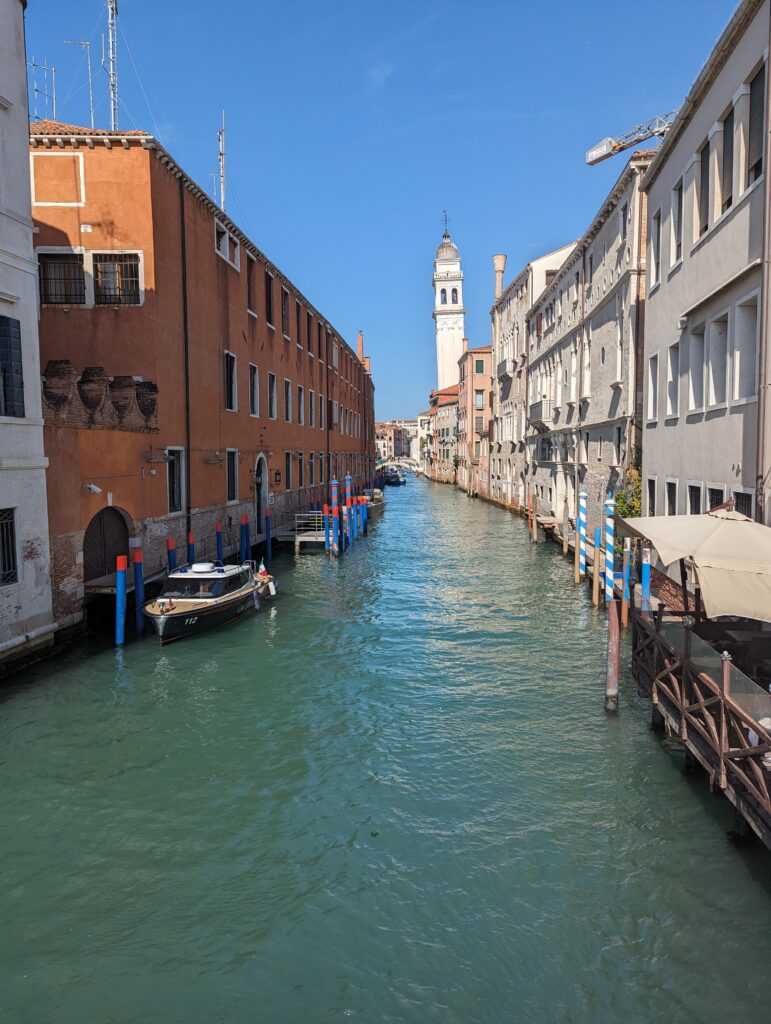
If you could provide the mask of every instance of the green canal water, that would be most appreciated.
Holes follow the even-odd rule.
[[[769,858],[763,850],[738,850],[725,837],[732,821],[726,804],[709,795],[703,780],[682,774],[680,756],[648,731],[649,710],[626,675],[618,716],[603,713],[604,624],[554,545],[530,546],[522,521],[440,485],[410,479],[408,487],[389,491],[387,512],[346,559],[282,556],[280,600],[251,619],[163,650],[149,637],[118,652],[91,642],[0,690],[2,885],[0,889],[0,1020],[6,1024],[320,1022],[638,1022],[764,1021],[769,1014]]]

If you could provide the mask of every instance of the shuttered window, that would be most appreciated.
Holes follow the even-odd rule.
[[[709,222],[709,144],[705,144],[700,152],[700,177],[699,200],[699,236],[703,235],[708,230]]]
[[[15,514],[15,508],[0,508],[0,587],[18,583],[16,531]]]
[[[763,143],[765,84],[765,64],[758,72],[750,83],[749,139],[748,144],[748,186],[757,180],[763,172]]]
[[[0,315],[0,416],[17,417],[22,418],[25,414],[20,321]]]
[[[733,145],[734,129],[734,112],[732,107],[723,122],[722,182],[722,211],[725,212],[732,204],[733,155],[734,149]]]

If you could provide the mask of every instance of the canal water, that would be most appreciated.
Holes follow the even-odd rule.
[[[2,877],[0,896],[0,1020],[14,1024],[198,1024],[258,1022],[540,1022],[768,1020],[769,859],[763,850],[738,850],[725,837],[732,817],[698,777],[683,775],[680,756],[648,731],[650,709],[625,676],[619,715],[603,713],[604,624],[554,545],[530,545],[522,521],[441,485],[411,479],[407,487],[389,490],[387,511],[350,555],[337,562],[310,555],[277,559],[283,589],[277,604],[242,622],[162,650],[150,636],[117,652],[98,642],[74,650],[0,690]]]

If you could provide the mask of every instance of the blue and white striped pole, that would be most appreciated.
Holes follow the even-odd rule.
[[[647,618],[651,607],[651,580],[650,551],[650,547],[643,547],[642,551],[641,572],[641,604],[643,616]]]
[[[587,492],[585,487],[581,487],[579,494],[578,517],[577,529],[579,550],[579,577],[583,579],[586,575],[586,521],[587,499]]]
[[[614,568],[615,528],[614,516],[615,512],[615,502],[610,493],[605,503],[605,598],[606,604],[614,599]]]

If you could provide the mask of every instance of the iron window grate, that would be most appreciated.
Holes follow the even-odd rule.
[[[51,304],[85,304],[85,274],[82,254],[71,254],[39,254],[39,274],[41,302]]]
[[[18,573],[16,549],[15,508],[0,509],[0,587],[18,583]]]
[[[139,278],[139,254],[93,254],[94,274],[95,303],[112,305],[129,304],[139,304],[140,299]]]

